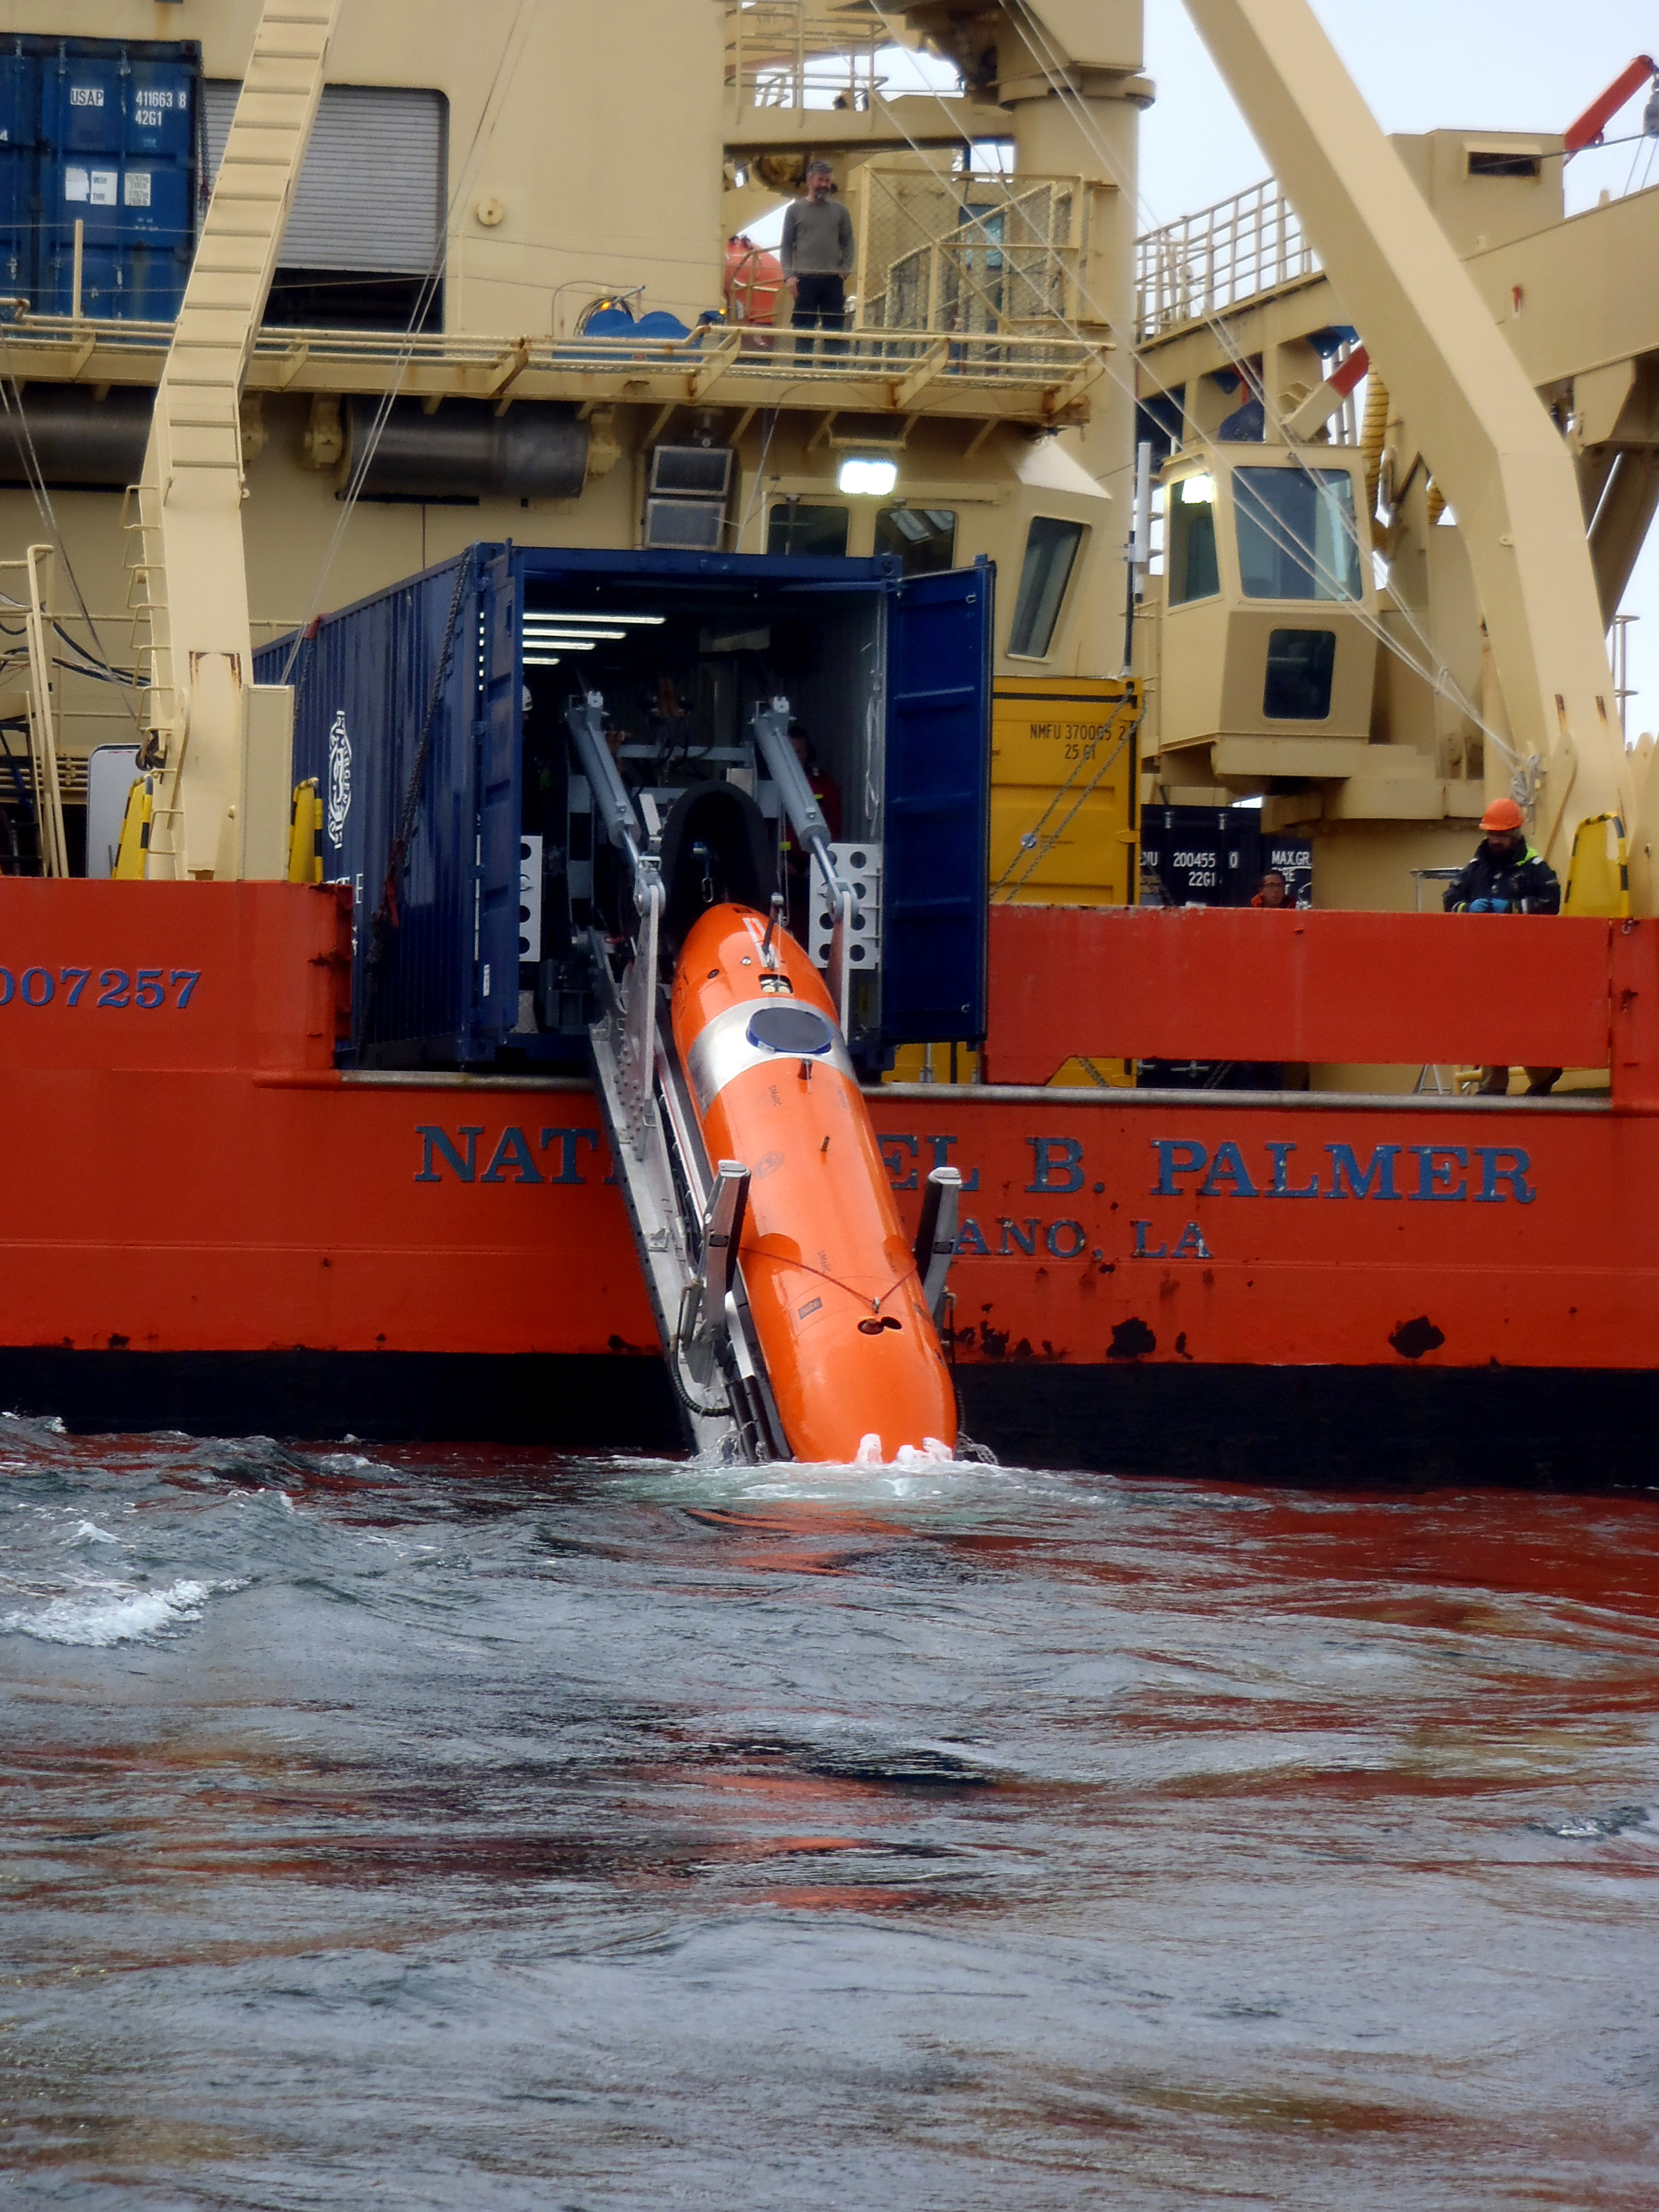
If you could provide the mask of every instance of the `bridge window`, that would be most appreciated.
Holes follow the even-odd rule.
[[[1352,480],[1346,471],[1239,468],[1233,477],[1243,591],[1246,598],[1275,600],[1358,600],[1363,589]]]
[[[1168,599],[1171,606],[1218,595],[1220,588],[1216,538],[1213,479],[1206,474],[1182,477],[1170,486],[1168,495]]]
[[[847,550],[850,513],[847,507],[790,500],[775,503],[769,514],[767,550],[771,555],[845,556]]]
[[[884,509],[877,517],[873,549],[878,555],[897,555],[907,574],[924,574],[949,568],[953,565],[957,517],[953,510],[926,510],[897,506]]]
[[[1329,718],[1336,641],[1334,630],[1276,629],[1269,635],[1263,703],[1264,717],[1273,720],[1322,720]]]
[[[1042,659],[1049,653],[1065,596],[1085,533],[1085,526],[1055,518],[1037,516],[1030,523],[1007,649],[1009,656]]]

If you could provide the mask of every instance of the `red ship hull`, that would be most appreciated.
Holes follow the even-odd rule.
[[[939,1087],[872,1091],[871,1109],[908,1228],[929,1166],[948,1161],[967,1179],[950,1346],[969,1428],[1010,1458],[1081,1466],[1616,1476],[1645,1468],[1659,1310],[1659,924],[1438,925],[1406,917],[1091,915],[1027,908],[994,915],[990,1074],[1042,1078],[1071,1052],[1242,1051],[1256,1059],[1413,1056],[1612,1064],[1611,1100],[1541,1103]],[[539,1079],[340,1074],[334,1067],[350,927],[343,893],[270,885],[141,885],[0,883],[0,1052],[14,1164],[0,1243],[0,1397],[84,1425],[530,1437],[562,1446],[673,1449],[674,1411],[592,1097],[580,1083]],[[1342,987],[1322,1013],[1316,968],[1336,959]]]

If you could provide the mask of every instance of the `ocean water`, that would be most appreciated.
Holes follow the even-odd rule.
[[[0,1434],[0,2205],[112,2208],[437,2208],[455,2212],[1215,2207],[1652,2212],[1659,2186],[1659,1498],[1256,1491],[981,1468],[731,1473],[502,1452],[80,1438],[9,1419]]]

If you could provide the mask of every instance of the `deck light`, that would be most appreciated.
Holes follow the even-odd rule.
[[[890,493],[896,486],[898,473],[896,463],[890,459],[870,457],[849,456],[841,462],[837,477],[838,488],[843,493],[854,495],[882,496]]]

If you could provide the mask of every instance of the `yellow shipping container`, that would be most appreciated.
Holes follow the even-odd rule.
[[[994,690],[990,808],[990,874],[992,902],[1089,906],[1133,903],[1138,877],[1139,685],[1124,679],[1018,678],[999,681]]]

